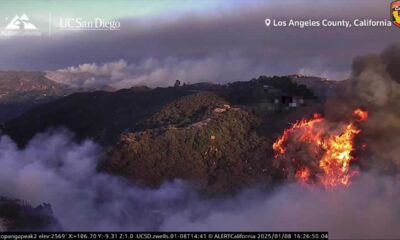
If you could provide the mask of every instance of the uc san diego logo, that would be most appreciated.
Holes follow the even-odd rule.
[[[396,0],[391,3],[391,19],[395,26],[400,27],[400,0]]]

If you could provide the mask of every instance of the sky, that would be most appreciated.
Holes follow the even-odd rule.
[[[112,1],[91,1],[87,0],[65,1],[46,0],[14,1],[2,0],[0,4],[0,70],[61,70],[69,74],[71,69],[86,74],[89,67],[95,77],[101,75],[100,82],[105,84],[106,77],[124,81],[123,87],[136,83],[154,85],[168,83],[178,78],[185,82],[209,81],[214,82],[226,82],[251,79],[260,75],[280,75],[297,73],[320,76],[339,80],[348,77],[353,58],[357,56],[380,51],[391,44],[397,43],[400,29],[395,27],[354,27],[350,28],[328,27],[266,27],[265,19],[273,19],[277,21],[302,20],[348,20],[352,23],[354,19],[390,20],[389,9],[390,1],[361,0],[315,1],[299,0],[265,1],[254,0],[200,1],[189,0],[131,1],[120,0]],[[71,18],[89,21],[99,18],[105,21],[117,21],[120,26],[119,31],[94,31],[80,28],[73,31],[59,27],[61,22]],[[7,25],[13,17],[25,13],[41,35],[8,35]],[[103,69],[99,72],[93,73],[93,69]],[[121,67],[115,70],[112,66]]]
[[[244,1],[230,0],[225,1],[217,0],[190,1],[174,0],[151,1],[143,0],[119,0],[110,2],[102,0],[98,1],[84,0],[71,1],[69,0],[35,0],[31,1],[25,0],[17,0],[7,1],[2,1],[2,7],[0,10],[0,14],[5,15],[14,15],[21,11],[26,12],[33,16],[38,17],[43,14],[49,13],[66,17],[76,16],[77,17],[95,17],[100,16],[107,19],[111,19],[127,17],[147,17],[151,16],[162,15],[167,17],[184,12],[191,11],[207,11],[212,9],[223,8],[244,4]]]

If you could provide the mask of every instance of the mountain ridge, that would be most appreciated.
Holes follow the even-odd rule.
[[[236,82],[224,85],[203,83],[162,88],[150,88],[141,86],[109,92],[105,91],[78,92],[32,108],[16,118],[4,123],[3,133],[9,136],[22,148],[38,133],[65,127],[73,132],[77,141],[90,139],[103,147],[103,155],[98,165],[99,170],[124,177],[135,184],[146,186],[155,187],[166,181],[170,181],[176,178],[184,179],[196,185],[199,191],[209,194],[231,193],[256,183],[268,185],[272,182],[282,180],[280,175],[275,177],[271,161],[273,152],[271,146],[273,139],[293,120],[301,116],[310,115],[323,104],[324,98],[318,98],[310,88],[298,83],[288,76],[280,77],[261,77],[245,82]]]

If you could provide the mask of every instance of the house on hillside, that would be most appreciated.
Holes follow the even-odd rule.
[[[269,111],[273,111],[281,109],[285,109],[287,110],[291,108],[296,108],[302,106],[306,104],[306,99],[305,99],[301,96],[294,95],[288,94],[280,90],[269,85],[263,85],[264,94],[262,98],[260,99],[259,106]]]

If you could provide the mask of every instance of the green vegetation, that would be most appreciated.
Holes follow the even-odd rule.
[[[200,92],[202,93],[197,93],[187,96],[181,98],[176,101],[167,104],[158,112],[144,122],[147,128],[151,128],[163,126],[167,125],[184,126],[184,125],[195,121],[201,117],[208,110],[212,109],[216,107],[221,107],[225,104],[229,103],[221,97],[217,95],[210,92]]]
[[[313,92],[308,88],[305,85],[299,84],[295,82],[289,77],[283,76],[285,77],[280,77],[276,76],[272,77],[260,76],[259,78],[251,80],[253,81],[264,85],[268,85],[280,90],[285,93],[292,95],[301,96],[305,98],[306,99],[314,99],[316,98]]]
[[[115,147],[110,150],[101,166],[102,169],[113,174],[121,175],[138,184],[149,186],[157,186],[166,181],[178,178],[188,180],[196,184],[201,191],[213,194],[220,193],[232,192],[246,186],[257,179],[269,179],[268,170],[271,164],[267,155],[270,146],[270,142],[257,136],[254,130],[260,123],[260,119],[248,112],[238,108],[230,108],[226,106],[226,110],[222,112],[216,112],[212,110],[204,111],[203,115],[192,118],[192,122],[182,125],[182,121],[177,121],[173,106],[187,106],[184,111],[180,108],[184,113],[196,113],[205,107],[201,104],[206,99],[213,101],[221,98],[213,94],[205,92],[189,96],[172,103],[163,110],[162,118],[158,113],[150,120],[163,119],[157,123],[165,123],[165,125],[149,130],[139,132],[123,134]],[[170,122],[177,122],[180,126],[170,127]],[[190,118],[196,114],[183,115],[183,119]]]
[[[156,187],[166,181],[177,179],[185,179],[196,185],[200,191],[212,194],[219,193],[230,193],[255,183],[268,185],[270,181],[281,180],[281,176],[274,176],[272,164],[272,142],[279,132],[291,121],[290,116],[304,115],[306,107],[288,108],[283,112],[268,110],[262,103],[287,95],[301,96],[305,99],[313,99],[314,95],[311,90],[300,84],[293,82],[288,77],[261,77],[248,82],[237,82],[226,85],[198,84],[154,89],[139,87],[111,92],[98,91],[87,93],[76,93],[52,102],[34,108],[14,120],[6,122],[4,132],[13,138],[20,146],[24,146],[36,133],[45,131],[50,128],[65,127],[74,132],[78,140],[89,138],[102,145],[107,149],[99,166],[100,170],[125,177],[136,184]]]

